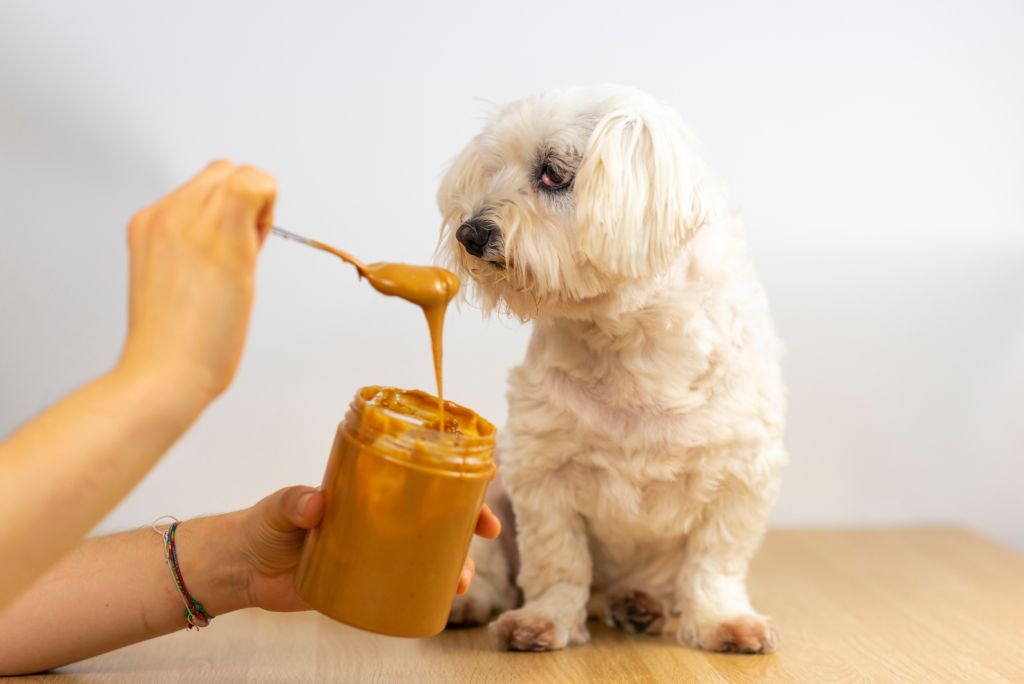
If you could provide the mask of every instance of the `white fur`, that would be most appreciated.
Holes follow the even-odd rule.
[[[779,345],[763,289],[757,281],[738,219],[726,210],[718,187],[709,177],[676,113],[637,90],[611,86],[550,92],[512,104],[499,113],[455,161],[438,192],[444,221],[444,247],[454,267],[471,281],[485,310],[504,309],[534,324],[526,360],[509,374],[509,421],[500,436],[501,479],[514,505],[521,563],[518,579],[526,605],[499,618],[497,629],[509,647],[543,649],[587,641],[587,601],[624,588],[644,590],[680,614],[679,640],[704,648],[767,651],[775,645],[769,622],[752,609],[745,587],[747,563],[759,544],[786,458],[782,442],[785,404]],[[473,601],[476,614],[509,607],[507,564],[480,562],[481,578],[455,611]],[[504,253],[475,258],[464,251],[453,235],[462,222],[483,215],[500,228]],[[567,162],[576,174],[571,191],[547,194],[535,184],[539,159]],[[738,623],[758,634],[750,648],[729,634]],[[495,551],[478,542],[473,553],[494,558]]]

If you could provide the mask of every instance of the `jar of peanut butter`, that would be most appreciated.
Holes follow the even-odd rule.
[[[495,470],[493,455],[496,428],[470,410],[445,401],[441,426],[438,399],[424,392],[370,386],[359,390],[338,430],[323,481],[325,512],[321,525],[308,534],[296,579],[296,591],[312,608],[348,625],[391,636],[420,637],[435,635],[444,628],[486,490]]]

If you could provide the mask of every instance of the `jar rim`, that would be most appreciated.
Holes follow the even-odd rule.
[[[425,468],[448,470],[462,473],[479,472],[492,469],[496,430],[492,424],[468,408],[447,400],[443,404],[450,416],[466,422],[476,434],[442,431],[425,420],[426,412],[418,415],[414,410],[418,405],[428,406],[437,401],[436,397],[420,390],[408,390],[379,386],[367,386],[358,390],[350,405],[350,411],[343,425],[351,437],[389,458]]]

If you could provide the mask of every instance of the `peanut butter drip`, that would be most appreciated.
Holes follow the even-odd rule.
[[[382,294],[399,297],[419,306],[422,310],[428,323],[439,407],[439,425],[444,426],[443,375],[442,371],[443,351],[443,327],[447,307],[459,290],[460,283],[456,275],[440,267],[380,262],[366,265],[345,252],[318,241],[313,241],[315,246],[331,253],[355,267],[360,275]]]

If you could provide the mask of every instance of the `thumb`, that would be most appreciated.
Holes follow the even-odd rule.
[[[318,524],[323,514],[323,495],[317,488],[306,486],[295,486],[282,489],[263,500],[264,518],[269,527],[282,532],[288,532],[297,529],[310,529]]]

